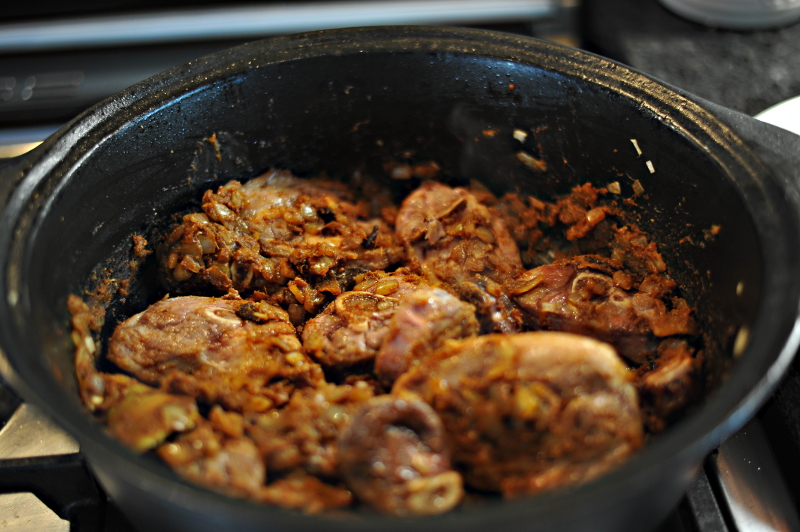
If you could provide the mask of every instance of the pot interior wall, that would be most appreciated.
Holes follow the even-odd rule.
[[[60,377],[60,385],[77,404],[65,298],[92,286],[98,264],[113,269],[112,277],[126,278],[132,233],[150,237],[170,219],[170,214],[197,203],[202,191],[230,178],[248,178],[276,165],[303,175],[348,175],[357,170],[383,180],[386,161],[437,161],[444,176],[479,179],[496,192],[518,189],[545,198],[589,181],[602,186],[619,181],[624,196],[633,198],[633,183],[638,180],[645,193],[634,198],[640,225],[654,235],[669,265],[717,347],[728,352],[736,329],[754,322],[762,287],[763,264],[759,243],[746,203],[724,169],[707,153],[644,106],[592,82],[529,65],[462,54],[350,54],[265,65],[228,79],[204,85],[142,116],[135,116],[118,132],[102,141],[74,166],[42,209],[29,240],[28,299],[44,366]],[[164,295],[146,264],[133,278],[127,299],[115,296],[109,325]],[[522,165],[515,154],[522,150],[547,162],[547,172],[536,172]],[[513,138],[514,129],[528,133],[524,144]],[[635,138],[643,153],[639,156],[631,140]]]

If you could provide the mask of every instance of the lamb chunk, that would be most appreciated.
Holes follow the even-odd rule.
[[[207,285],[217,289],[233,288],[239,291],[259,290],[270,285],[283,285],[300,274],[322,278],[336,268],[385,269],[401,260],[404,255],[403,247],[389,226],[379,217],[371,217],[366,205],[354,201],[351,192],[341,183],[319,179],[300,179],[285,171],[273,170],[243,184],[233,180],[214,192],[208,190],[203,198],[203,213],[190,214],[168,237],[161,261],[169,285],[181,289]]]
[[[324,483],[316,477],[305,475],[297,475],[286,478],[280,479],[263,488],[258,495],[257,501],[284,507],[302,510],[307,514],[317,514],[327,510],[341,509],[352,505],[353,501],[352,493],[346,487]]]
[[[339,464],[336,442],[339,434],[350,422],[353,412],[363,403],[374,395],[366,383],[361,382],[354,385],[343,385],[323,384],[314,389],[308,388],[296,391],[286,406],[257,416],[245,428],[247,434],[254,441],[272,476],[283,476],[300,473],[331,479],[336,477]]]
[[[612,344],[625,357],[638,365],[655,356],[659,338],[676,335],[697,335],[698,329],[688,305],[677,305],[670,311],[662,299],[632,288],[630,279],[622,270],[618,261],[597,256],[580,256],[554,262],[523,273],[505,284],[504,289],[526,313],[530,327],[576,333],[594,337]],[[664,291],[655,291],[655,296],[662,295]]]
[[[382,270],[399,261],[403,254],[402,247],[391,229],[379,218],[370,218],[366,205],[355,202],[349,189],[342,183],[318,179],[302,180],[284,171],[273,171],[248,182],[240,188],[245,199],[241,217],[250,229],[258,234],[263,252],[273,256],[289,256],[292,263],[317,275],[323,275],[338,264],[373,270]]]
[[[412,294],[401,300],[387,326],[388,331],[382,344],[375,357],[375,372],[381,383],[388,387],[402,374],[423,360],[448,340],[463,338],[476,335],[479,329],[474,306],[463,302],[442,289],[425,289]]]
[[[325,368],[337,375],[357,371],[369,370],[372,366],[375,356],[385,341],[389,331],[389,324],[399,302],[396,298],[358,291],[351,291],[339,296],[320,314],[306,323],[302,334],[303,344],[310,356]]]
[[[108,374],[97,371],[93,363],[84,369],[82,385],[84,394],[84,400],[96,417],[106,422],[109,433],[136,453],[144,452],[160,444],[173,433],[193,429],[199,418],[197,406],[192,398],[179,395],[169,394],[146,385],[135,379],[123,374]]]
[[[160,445],[171,434],[193,429],[200,418],[196,404],[193,398],[181,395],[168,394],[135,381],[123,392],[122,396],[108,412],[107,421],[109,433],[135,452],[141,453]]]
[[[521,331],[520,317],[512,302],[504,295],[495,281],[501,281],[522,268],[518,249],[502,218],[494,215],[477,197],[486,198],[490,193],[472,192],[462,188],[452,188],[437,182],[430,181],[423,184],[404,201],[398,214],[396,224],[398,235],[413,250],[412,257],[426,278],[439,280],[447,284],[465,300],[475,305],[485,332],[493,331],[507,333]]]
[[[656,359],[641,366],[636,372],[636,384],[640,395],[646,423],[651,432],[657,433],[665,428],[667,420],[676,413],[681,411],[694,401],[700,393],[699,360],[693,356],[695,350],[684,340],[668,338],[660,343]]]
[[[338,374],[371,369],[374,358],[388,334],[388,325],[400,300],[407,295],[430,286],[426,281],[415,275],[399,271],[389,275],[382,272],[369,272],[357,277],[353,291],[339,295],[324,311],[306,323],[302,335],[303,345],[306,351],[324,367]]]
[[[178,294],[195,294],[212,290],[223,294],[232,288],[239,291],[258,290],[270,285],[283,285],[296,275],[296,271],[285,257],[268,257],[262,255],[259,242],[244,224],[233,224],[229,226],[211,219],[204,213],[193,213],[183,217],[182,223],[173,228],[163,245],[159,247],[159,260],[162,278],[168,290]]]
[[[397,233],[403,242],[411,248],[413,255],[425,277],[451,283],[471,278],[474,274],[480,274],[497,281],[522,268],[518,249],[503,221],[492,214],[486,206],[480,203],[474,194],[463,188],[455,188],[433,181],[427,181],[407,197],[399,210],[396,221]]]
[[[355,413],[352,423],[345,429],[339,440],[339,448],[342,476],[359,499],[388,514],[400,516],[407,515],[422,516],[443,513],[455,507],[463,497],[462,477],[451,469],[442,422],[432,408],[416,396],[397,397],[384,395],[370,400]]]
[[[161,300],[118,326],[109,342],[108,359],[145,382],[170,391],[184,393],[211,403],[217,402],[230,409],[244,411],[265,411],[274,405],[285,403],[294,387],[312,385],[322,380],[321,369],[301,352],[301,346],[286,312],[263,302],[246,314],[260,317],[257,322],[242,318],[237,313],[243,305],[253,305],[242,300],[186,296]]]
[[[108,430],[112,435],[135,452],[144,452],[161,443],[173,433],[193,428],[199,416],[195,401],[190,398],[168,394],[145,385],[135,379],[123,374],[109,374],[98,371],[95,365],[97,347],[91,335],[91,329],[99,329],[102,322],[101,316],[76,296],[70,296],[68,302],[73,324],[72,340],[76,348],[74,362],[81,398],[88,410],[107,423]]]
[[[630,373],[611,347],[594,339],[561,332],[533,332],[514,335],[493,334],[450,343],[397,380],[392,394],[415,393],[431,405],[441,418],[448,436],[454,465],[463,473],[466,484],[476,489],[500,491],[507,497],[540,492],[586,482],[619,466],[643,443],[643,430],[637,395]]]
[[[191,481],[232,496],[256,498],[264,486],[266,478],[266,468],[253,442],[244,437],[232,438],[217,430],[211,422],[203,422],[190,432],[181,435],[172,442],[161,445],[157,450],[158,456],[180,475]]]
[[[523,328],[523,317],[519,308],[503,291],[501,286],[490,279],[477,275],[474,279],[462,281],[453,286],[454,291],[465,301],[474,305],[481,328],[481,334],[487,334],[493,332],[508,334],[521,332]]]
[[[350,373],[372,368],[373,363],[377,375],[383,384],[388,386],[415,361],[422,358],[450,338],[460,338],[478,333],[474,307],[459,300],[443,290],[430,288],[428,284],[419,277],[401,272],[386,276],[366,275],[355,287],[362,289],[342,294],[324,311],[305,325],[303,332],[303,344],[307,352],[324,367],[336,373]]]

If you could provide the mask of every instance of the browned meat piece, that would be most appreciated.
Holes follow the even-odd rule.
[[[395,311],[400,299],[430,285],[418,276],[399,271],[390,275],[380,272],[368,272],[356,278],[357,283],[352,291],[340,295],[320,314],[306,323],[302,335],[303,345],[307,353],[324,366],[338,373],[371,369],[375,355],[383,344],[388,333],[388,324]]]
[[[122,374],[108,374],[97,371],[95,364],[97,348],[91,334],[92,329],[98,330],[102,322],[100,315],[92,311],[86,303],[76,296],[70,296],[68,302],[73,324],[72,340],[75,345],[75,367],[81,398],[88,410],[106,421],[109,433],[135,452],[143,452],[157,446],[173,433],[193,428],[199,417],[196,403],[192,398],[168,394],[147,386],[132,378]]]
[[[94,368],[93,360],[76,360],[76,365],[83,365],[80,381],[83,399],[89,410],[106,422],[110,434],[137,453],[144,452],[157,446],[173,433],[192,429],[199,418],[197,406],[193,398],[180,395],[169,394],[146,385],[135,379],[122,374],[110,374],[99,372]]]
[[[450,283],[471,279],[477,273],[497,281],[522,268],[518,249],[503,221],[492,214],[488,208],[479,202],[475,195],[463,188],[453,188],[434,181],[427,181],[405,199],[397,215],[396,224],[397,235],[411,248],[415,260],[426,277]]]
[[[74,358],[75,374],[81,400],[89,412],[95,413],[106,400],[107,394],[106,379],[96,369],[95,362],[97,355],[97,347],[92,335],[92,331],[99,331],[102,326],[104,319],[95,312],[79,297],[71,294],[67,301],[72,326],[71,339],[75,348]],[[127,383],[120,383],[119,387],[127,387]],[[108,409],[103,407],[102,412]]]
[[[256,444],[268,467],[271,476],[284,475],[300,472],[331,479],[335,478],[339,462],[336,444],[338,436],[351,419],[353,412],[364,402],[373,396],[371,388],[365,383],[361,382],[354,385],[342,385],[322,384],[316,389],[308,388],[296,391],[287,406],[257,416],[246,428],[247,434]]]
[[[135,381],[126,390],[120,400],[108,410],[107,421],[110,434],[136,452],[140,453],[156,447],[173,433],[193,429],[200,418],[195,400],[189,396],[168,394]]]
[[[344,487],[327,484],[312,476],[304,475],[296,475],[284,479],[280,479],[270,484],[261,490],[258,499],[261,502],[272,504],[286,508],[292,508],[301,510],[308,514],[316,514],[326,510],[338,509],[350,506],[353,502],[352,492]]]
[[[171,231],[159,253],[162,275],[170,291],[180,294],[201,293],[209,289],[225,292],[232,288],[241,291],[264,288],[271,284],[283,285],[297,274],[285,257],[262,257],[259,242],[246,226],[240,225],[227,226],[212,219],[205,213],[193,213],[183,217],[183,221]]]
[[[659,432],[663,430],[669,417],[682,410],[695,400],[700,392],[699,359],[693,357],[694,351],[685,340],[665,339],[659,345],[657,357],[654,361],[642,365],[636,372],[636,383],[640,396],[646,423],[651,432]]]
[[[665,281],[659,282],[651,278],[639,287],[646,291],[633,289],[631,278],[623,272],[618,261],[597,256],[581,256],[562,260],[527,271],[505,284],[505,290],[527,314],[533,328],[565,331],[594,337],[613,344],[620,354],[639,365],[655,354],[659,338],[676,335],[697,335],[698,329],[690,308],[680,299],[673,303],[673,309],[669,310],[661,297],[673,287],[674,283]]]
[[[606,252],[614,238],[613,234],[617,224],[624,222],[613,196],[609,197],[609,189],[595,187],[589,183],[573,188],[569,194],[556,198],[554,202],[546,202],[532,196],[525,196],[515,193],[508,193],[491,206],[492,214],[504,221],[519,248],[524,265],[536,266],[549,263],[556,259],[582,254]]]
[[[505,334],[510,334],[521,332],[523,327],[523,317],[519,308],[503,291],[501,286],[490,279],[477,275],[474,279],[462,281],[455,284],[453,288],[463,300],[468,302],[475,306],[477,316],[480,322],[482,334],[497,332]]]
[[[401,299],[421,289],[430,288],[431,284],[426,280],[410,272],[405,268],[401,268],[390,274],[380,271],[366,272],[355,277],[353,291],[361,291],[386,296],[390,296],[396,299]]]
[[[467,485],[484,490],[497,490],[508,496],[538,493],[547,490],[586,482],[620,465],[643,443],[643,431],[637,396],[630,373],[611,347],[593,339],[566,333],[536,332],[513,335],[495,334],[449,343],[396,382],[392,393],[415,392],[435,409],[443,421],[450,443],[455,466],[462,471]]]
[[[479,198],[486,200],[491,197],[488,192],[472,192],[462,188],[452,188],[437,182],[428,181],[405,199],[397,217],[397,233],[413,252],[411,258],[427,278],[440,280],[448,284],[465,300],[475,305],[484,332],[496,331],[506,333],[518,332],[522,329],[519,312],[494,281],[501,281],[522,267],[517,247],[503,219],[495,215]]]
[[[457,505],[463,497],[462,477],[451,469],[442,422],[430,406],[415,396],[410,395],[406,397],[380,396],[368,401],[354,416],[352,422],[341,435],[339,442],[342,476],[359,499],[391,515],[434,515],[448,511]]]
[[[388,324],[386,336],[375,357],[375,372],[381,383],[388,387],[403,373],[421,361],[450,339],[458,339],[476,335],[479,329],[474,306],[463,302],[441,289],[425,289],[412,294],[401,300]]]
[[[284,404],[295,385],[305,386],[322,380],[321,369],[301,352],[301,345],[285,311],[263,303],[256,304],[238,299],[222,299],[186,296],[159,301],[143,312],[130,318],[118,326],[109,342],[108,359],[144,381],[167,390],[184,393],[211,403],[217,402],[230,409],[254,412],[265,411],[274,405]]]
[[[235,288],[240,291],[261,289],[270,284],[284,284],[301,273],[307,279],[309,275],[323,278],[337,266],[370,270],[384,269],[398,262],[404,255],[403,248],[393,231],[382,219],[371,217],[366,204],[355,202],[349,190],[341,183],[317,179],[311,180],[296,178],[286,171],[273,170],[242,185],[236,181],[229,182],[215,193],[208,191],[203,198],[203,214],[190,214],[170,235],[161,254],[161,264],[169,285],[176,287],[210,286],[219,289]]]
[[[431,289],[427,283],[415,275],[396,273],[391,275],[366,275],[356,286],[357,290],[342,294],[320,314],[305,324],[302,337],[305,350],[323,366],[338,372],[348,372],[371,369],[373,364],[377,375],[384,384],[390,386],[397,376],[408,368],[413,361],[424,356],[449,338],[459,338],[477,333],[477,324],[472,306],[461,301],[441,289]]]
[[[320,314],[306,323],[302,334],[303,344],[307,352],[324,367],[332,370],[337,374],[355,371],[366,371],[371,368],[376,354],[383,344],[389,331],[389,323],[396,310],[399,301],[394,298],[366,292],[354,291],[341,294]]]
[[[252,441],[243,437],[232,437],[219,430],[215,422],[202,422],[192,431],[181,435],[172,442],[161,445],[157,450],[158,455],[179,474],[189,480],[229,495],[240,497],[257,498],[264,486],[266,477],[265,466]]]

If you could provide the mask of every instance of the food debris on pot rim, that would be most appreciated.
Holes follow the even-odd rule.
[[[141,260],[154,251],[164,298],[118,324],[108,339],[99,336],[108,299],[98,302],[70,296],[76,375],[83,404],[109,433],[132,450],[162,461],[187,480],[228,495],[313,513],[364,508],[396,516],[424,516],[447,512],[476,497],[521,497],[582,484],[614,469],[682,415],[699,396],[704,382],[705,344],[693,310],[671,276],[655,241],[627,218],[623,192],[618,181],[603,188],[586,183],[561,196],[546,199],[513,191],[498,198],[478,183],[458,187],[436,180],[441,170],[435,162],[386,164],[385,173],[408,190],[398,203],[390,191],[321,177],[300,178],[277,168],[246,182],[231,181],[202,195],[202,208],[184,215],[163,235],[133,236],[132,253]],[[544,161],[518,151],[519,163],[539,173],[548,170]],[[734,351],[741,352],[748,340],[741,330]],[[524,143],[528,133],[515,129],[513,138]],[[639,181],[632,182],[635,197],[644,192]]]

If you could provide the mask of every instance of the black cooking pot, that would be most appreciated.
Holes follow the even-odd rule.
[[[705,455],[747,420],[773,388],[797,348],[800,277],[794,274],[800,259],[800,138],[685,94],[613,62],[575,50],[527,38],[477,31],[410,27],[327,31],[257,42],[203,58],[140,83],[85,112],[28,155],[3,171],[0,199],[5,206],[0,223],[0,324],[5,374],[13,386],[76,437],[99,480],[123,511],[143,530],[429,530],[434,531],[533,530],[646,530],[657,524],[677,502]],[[247,178],[276,165],[303,175],[319,173],[381,175],[387,161],[437,161],[445,175],[479,179],[496,191],[518,188],[544,197],[588,181],[601,185],[619,181],[624,196],[635,197],[637,222],[655,237],[676,279],[683,285],[707,334],[708,359],[717,360],[708,393],[698,406],[616,472],[567,492],[509,501],[492,501],[433,518],[395,519],[372,515],[313,517],[225,497],[186,483],[161,463],[133,454],[111,438],[83,411],[75,386],[66,297],[92,287],[94,275],[131,279],[128,298],[116,294],[109,308],[109,324],[163,295],[146,266],[132,274],[128,268],[132,234],[152,235],[176,212],[198,201],[201,191],[230,178]],[[546,161],[545,173],[519,163],[519,150]],[[523,143],[513,137],[515,129],[527,133]]]

